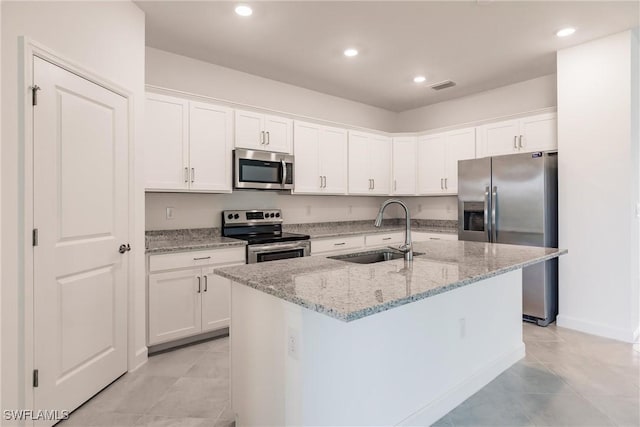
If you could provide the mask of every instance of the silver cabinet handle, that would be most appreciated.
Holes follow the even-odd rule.
[[[375,179],[372,179],[372,189],[375,190]]]
[[[523,147],[523,135],[520,135],[519,138],[519,148],[522,149]]]
[[[487,233],[487,241],[491,241],[491,233],[489,225],[489,216],[490,194],[490,187],[486,185],[485,189],[484,198],[484,228]]]
[[[207,292],[208,288],[208,276],[206,275],[204,275],[204,292]]]
[[[265,144],[265,133],[266,132],[262,131],[260,133],[260,144],[263,145]]]
[[[334,246],[341,246],[346,245],[346,242],[342,242],[338,243],[334,243]]]
[[[270,145],[270,133],[268,130],[266,133],[266,145]]]
[[[447,183],[448,178],[444,178],[444,188],[447,189],[448,189],[448,181]]]
[[[514,144],[513,142],[514,148],[513,146],[514,150],[515,150],[519,149],[518,148],[517,142],[518,136],[514,136]]]
[[[327,180],[326,176],[323,176],[323,188],[326,188],[327,186]]]
[[[497,211],[497,186],[494,186],[493,188],[491,206],[491,224],[492,238],[492,242],[497,242],[497,217],[496,219]]]
[[[197,275],[198,285],[197,293],[201,293],[201,278],[202,277],[198,276]]]
[[[393,190],[396,191],[397,191],[397,180],[394,179],[394,183]]]
[[[320,182],[319,187],[322,188],[323,188],[323,176],[319,176],[320,180]]]
[[[371,184],[371,179],[368,179],[369,183],[369,185],[368,189],[371,190],[372,189]]]
[[[184,170],[184,182],[187,183],[188,183],[189,179],[189,171],[188,167],[185,167]]]
[[[384,241],[393,239],[390,237],[386,237],[381,239]]]
[[[281,184],[284,186],[286,184],[287,178],[287,171],[286,162],[283,160],[281,160],[282,170],[282,180]]]
[[[194,257],[193,260],[195,261],[202,260],[206,260],[211,258],[211,256],[208,256],[204,257]]]
[[[195,180],[195,168],[191,168],[191,182],[193,183]]]
[[[442,177],[440,181],[441,185],[441,189],[444,189],[444,183],[443,185],[444,180]]]

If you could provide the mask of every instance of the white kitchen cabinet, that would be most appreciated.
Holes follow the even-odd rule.
[[[206,103],[197,102],[156,94],[147,94],[146,112],[145,177],[145,189],[152,191],[180,191],[229,193],[232,188],[231,174],[232,160],[232,110],[228,108]]]
[[[391,142],[390,138],[378,135],[355,132],[349,132],[348,170],[349,178],[349,182],[348,186],[350,194],[373,195],[382,195],[391,194],[390,188],[391,174]]]
[[[227,327],[230,321],[230,281],[213,273],[214,267],[240,265],[245,263],[244,247],[187,252],[173,254],[151,255],[149,259],[148,292],[148,345],[155,345]]]
[[[522,152],[547,151],[557,149],[557,113],[545,113],[527,117],[487,124],[478,128],[479,139],[478,144],[478,157],[486,157],[510,154]]]
[[[347,132],[341,129],[297,121],[294,124],[294,145],[295,167],[294,171],[295,177],[294,181],[295,185],[294,193],[301,194],[345,194],[347,190]]]
[[[457,234],[449,233],[431,233],[427,232],[413,231],[412,234],[412,240],[415,242],[420,242],[432,240],[445,240],[454,241],[458,240]]]
[[[365,235],[351,235],[349,236],[322,238],[311,239],[311,255],[322,255],[324,256],[348,252],[354,252],[365,247]]]
[[[417,172],[416,168],[417,164],[416,158],[417,152],[417,138],[413,137],[399,137],[393,138],[392,147],[392,194],[397,195],[414,195],[416,192]]]
[[[242,110],[235,110],[235,147],[240,148],[278,152],[287,153],[291,153],[292,142],[292,120],[287,118]]]
[[[380,247],[384,247],[388,245],[396,245],[404,243],[404,231],[400,232],[377,233],[365,235],[365,246],[368,248]]]
[[[421,136],[418,140],[418,193],[422,195],[434,195],[457,194],[457,169],[458,161],[475,158],[475,128],[465,128],[444,133]]]

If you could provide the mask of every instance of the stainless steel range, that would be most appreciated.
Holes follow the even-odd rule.
[[[281,211],[277,209],[267,210],[230,210],[222,212],[222,236],[244,240],[248,242],[247,249],[247,264],[293,258],[310,256],[310,236],[306,235],[282,232],[282,226],[283,220]]]

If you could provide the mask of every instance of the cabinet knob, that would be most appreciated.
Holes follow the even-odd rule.
[[[130,251],[131,249],[130,244],[126,243],[128,244],[121,244],[119,247],[118,252],[121,254],[123,254]]]

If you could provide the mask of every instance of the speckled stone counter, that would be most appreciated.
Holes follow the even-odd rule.
[[[351,221],[296,224],[287,224],[283,225],[284,231],[295,233],[307,234],[314,238],[323,238],[350,235],[381,233],[396,231],[403,231],[405,226],[403,219],[384,219],[382,227],[378,228],[374,226],[374,219],[368,221]],[[457,234],[457,221],[453,220],[426,220],[412,219],[412,232],[448,233],[451,234]]]
[[[216,269],[214,273],[258,290],[306,308],[346,322],[355,320],[474,283],[485,279],[562,255],[567,250],[463,241],[431,241],[414,243],[414,251],[424,253],[415,257],[413,262],[407,263],[402,259],[364,265],[317,256]]]
[[[146,254],[155,254],[196,250],[223,248],[239,246],[245,246],[247,242],[240,240],[220,236],[220,228],[203,228],[200,229],[160,230],[154,231],[147,231],[145,234]]]

